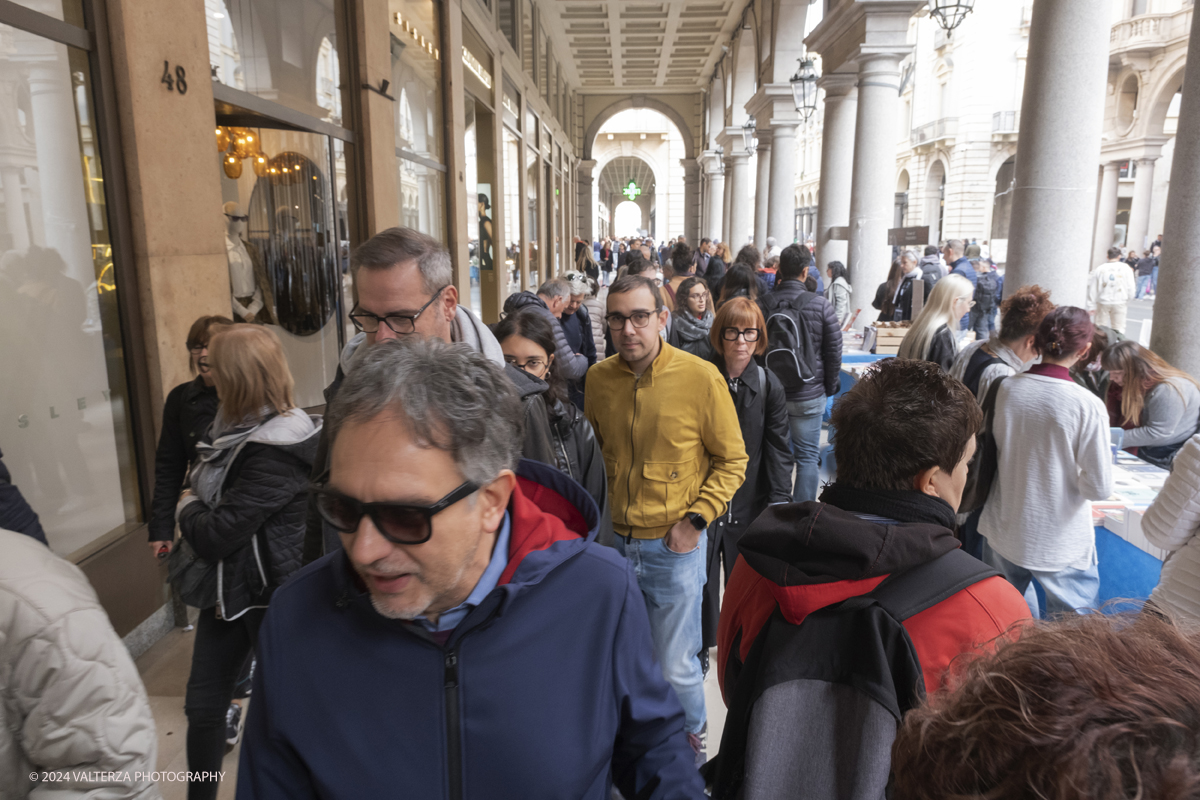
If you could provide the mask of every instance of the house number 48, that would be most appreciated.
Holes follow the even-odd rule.
[[[183,66],[176,65],[173,74],[168,61],[164,61],[164,67],[161,79],[161,82],[166,85],[168,91],[176,90],[180,94],[186,94],[188,88],[186,80],[186,72]]]

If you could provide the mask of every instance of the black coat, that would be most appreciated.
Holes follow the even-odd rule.
[[[176,505],[189,468],[196,456],[196,445],[207,432],[216,414],[218,403],[216,389],[206,385],[200,376],[193,380],[176,386],[168,395],[164,407],[162,428],[156,453],[154,492],[148,529],[150,541],[170,541],[174,539]]]
[[[709,525],[708,578],[702,605],[703,638],[706,645],[716,644],[719,601],[719,563],[717,552],[724,551],[727,583],[737,554],[737,544],[745,530],[769,504],[791,502],[794,459],[791,448],[786,394],[780,381],[771,371],[752,362],[740,377],[741,386],[733,398],[744,443],[749,458],[743,483],[732,499],[726,513]],[[724,377],[728,377],[723,359],[717,355],[713,360]]]
[[[913,288],[915,280],[922,280],[924,285],[923,294],[923,300],[928,300],[933,284],[925,279],[921,269],[916,269],[910,278],[906,276],[901,282],[898,298],[896,303],[894,316],[896,321],[911,321],[913,317],[912,309],[913,303]]]
[[[556,401],[549,407],[549,420],[555,448],[555,466],[582,486],[594,499],[600,511],[600,520],[597,535],[597,542],[612,547],[614,536],[610,509],[607,500],[607,477],[601,449],[591,426],[578,407],[571,403]]]
[[[835,395],[840,389],[841,383],[842,331],[832,306],[826,298],[817,294],[800,312],[802,321],[806,324],[810,339],[814,345],[814,363],[809,365],[813,375],[823,376],[823,381],[815,382],[800,391],[787,397],[788,401],[800,401]],[[774,291],[761,297],[759,303],[766,320],[784,304],[792,302],[807,291],[798,280],[784,280],[777,284]]]
[[[38,516],[29,505],[19,490],[12,482],[11,475],[1,459],[0,462],[0,529],[26,534],[40,541],[44,544],[48,544],[46,537]]]
[[[703,276],[709,288],[710,294],[713,298],[719,297],[721,287],[727,268],[724,262],[718,257],[714,255],[710,257],[709,261]]]
[[[957,351],[955,347],[953,334],[948,326],[942,325],[935,333],[930,343],[925,359],[941,366],[945,372],[949,372],[957,356]]]
[[[212,508],[201,502],[190,502],[179,511],[180,530],[198,556],[211,562],[222,561],[220,591],[225,619],[234,618],[250,606],[265,606],[273,592],[301,567],[305,532],[309,476],[317,447],[318,434],[315,430],[306,440],[292,444],[247,443],[234,458],[223,478],[221,500]]]

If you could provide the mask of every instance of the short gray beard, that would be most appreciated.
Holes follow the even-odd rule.
[[[397,611],[390,608],[382,601],[372,594],[370,598],[373,606],[377,613],[386,618],[393,619],[398,619],[410,621],[414,620],[420,613],[412,613]]]

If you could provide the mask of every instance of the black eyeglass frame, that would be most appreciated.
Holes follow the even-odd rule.
[[[384,324],[394,333],[398,335],[409,335],[415,332],[415,326],[418,318],[451,284],[447,284],[434,292],[430,299],[412,315],[398,314],[390,314],[385,317],[380,317],[360,309],[348,315],[352,323],[358,331],[369,333],[378,332],[380,323]],[[387,320],[395,318],[408,320],[411,330],[399,331]],[[359,317],[375,320],[377,324],[373,331],[368,331],[359,321]]]
[[[732,326],[728,326],[721,329],[721,339],[728,342],[735,342],[740,338],[744,338],[747,343],[753,343],[758,341],[761,335],[761,330],[756,327],[745,329],[740,329]],[[728,335],[730,331],[734,332],[732,338]],[[753,332],[753,338],[748,335]]]
[[[321,484],[310,485],[310,492],[317,496],[316,508],[323,520],[336,530],[347,533],[354,533],[361,524],[363,515],[369,516],[377,531],[390,542],[401,545],[414,545],[426,543],[432,536],[432,517],[479,490],[480,486],[468,480],[431,505],[425,506],[395,502],[383,502],[365,503]],[[425,517],[426,536],[418,540],[400,540],[388,534],[376,515],[376,511],[385,508],[401,508],[421,514]],[[351,504],[357,512],[357,517],[353,528],[346,529],[330,518],[322,504],[321,497],[334,497]]]
[[[613,312],[605,315],[604,320],[610,331],[614,332],[623,330],[627,322],[632,322],[635,329],[643,329],[648,327],[651,318],[662,311],[661,307],[652,311],[639,310],[627,316],[616,312]],[[644,324],[638,325],[634,317],[641,314],[647,314]],[[614,320],[619,320],[619,325],[615,326],[613,324]]]

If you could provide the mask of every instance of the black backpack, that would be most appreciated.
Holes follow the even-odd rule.
[[[890,773],[892,744],[904,715],[926,695],[921,666],[903,622],[968,587],[999,573],[958,548],[924,564],[887,578],[871,592],[812,612],[799,626],[789,623],[777,608],[757,636],[732,691],[719,754],[701,769],[716,800],[804,797],[809,800],[881,800],[886,796]]]
[[[765,364],[780,380],[786,392],[792,393],[797,392],[821,378],[812,370],[816,360],[815,349],[810,332],[801,317],[801,312],[817,295],[806,291],[792,300],[780,303],[770,314],[767,320],[768,349],[765,358]]]
[[[976,304],[976,308],[981,311],[987,313],[993,312],[996,308],[999,291],[999,276],[993,271],[979,275],[973,298]]]

